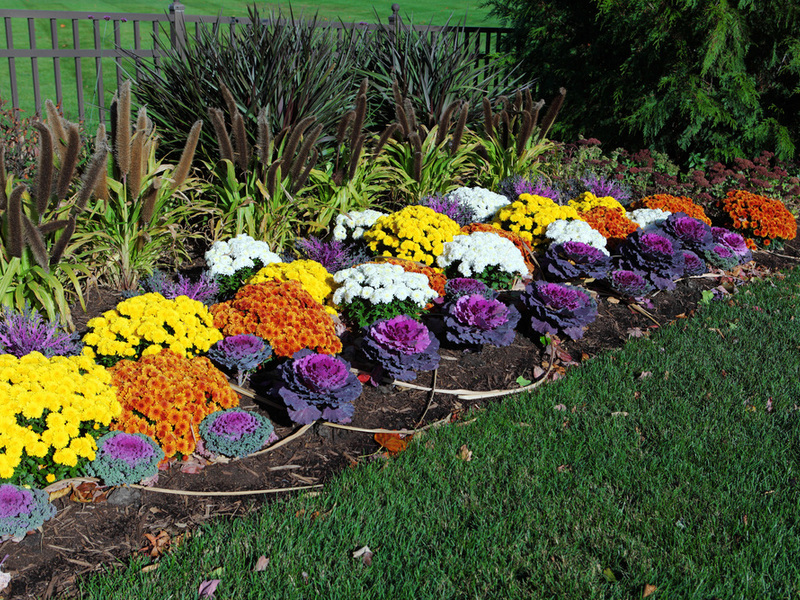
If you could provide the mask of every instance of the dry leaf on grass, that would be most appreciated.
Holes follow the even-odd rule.
[[[374,435],[375,441],[382,447],[386,449],[389,455],[393,456],[403,451],[407,448],[409,442],[413,436],[407,436],[402,434],[386,433],[379,433]]]
[[[270,559],[263,555],[261,555],[257,560],[256,564],[254,568],[254,572],[261,572],[265,571],[269,564]]]
[[[214,594],[218,586],[221,581],[220,579],[214,579],[201,582],[198,592],[200,598],[214,598]]]
[[[357,550],[352,553],[353,558],[361,558],[363,566],[371,566],[374,553],[370,550],[369,546],[364,546]]]
[[[472,451],[468,449],[466,444],[460,447],[458,455],[459,458],[467,462],[471,461],[473,455]]]
[[[651,595],[656,591],[657,591],[657,587],[653,585],[647,584],[644,588],[642,597],[645,598],[649,597]]]

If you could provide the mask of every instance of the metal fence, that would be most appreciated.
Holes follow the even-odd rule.
[[[237,27],[249,22],[248,17],[232,17],[187,15],[183,4],[174,1],[163,14],[121,13],[94,14],[72,11],[1,10],[0,15],[4,21],[5,47],[0,49],[0,59],[7,59],[7,76],[0,70],[0,80],[5,80],[0,90],[0,98],[13,107],[15,118],[20,111],[32,111],[40,115],[44,99],[54,99],[68,118],[96,122],[104,121],[112,92],[127,78],[135,79],[142,60],[153,60],[158,67],[159,57],[157,40],[176,49],[186,46],[192,27],[196,36],[201,27],[217,23],[228,28],[232,36]],[[476,53],[476,60],[485,62],[497,46],[501,37],[511,31],[503,28],[465,26],[453,28]],[[326,21],[317,24],[323,27],[373,29],[380,27],[396,27],[400,24],[399,5],[392,4],[392,13],[386,24],[350,23]],[[422,31],[442,30],[442,26],[413,26]]]

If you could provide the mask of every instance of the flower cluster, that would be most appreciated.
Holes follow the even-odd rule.
[[[495,193],[480,187],[459,187],[446,195],[447,199],[456,201],[463,206],[468,207],[473,213],[477,222],[485,222],[493,218],[498,209],[509,204],[508,198],[504,195]]]
[[[452,241],[454,237],[460,234],[460,226],[448,217],[424,206],[417,205],[406,207],[399,211],[378,219],[364,235],[364,240],[368,242],[371,251],[380,255],[397,257],[432,265],[436,257],[442,253],[444,243]]]
[[[35,530],[42,526],[44,522],[55,516],[57,507],[50,503],[47,492],[36,489],[28,489],[7,483],[0,485],[0,542],[9,539],[20,541],[28,531]]]
[[[31,309],[26,305],[21,313],[5,306],[0,309],[0,354],[11,354],[19,358],[33,351],[42,353],[45,357],[79,355],[83,346],[76,334],[71,334],[62,330],[58,323],[47,320],[35,309]]]
[[[206,415],[217,410],[237,406],[240,400],[230,387],[226,377],[205,357],[188,358],[166,350],[157,354],[143,357],[137,361],[122,360],[110,369],[113,382],[117,389],[117,397],[122,406],[122,413],[112,426],[114,430],[144,434],[156,440],[167,458],[179,453],[185,456],[193,453],[198,437],[198,425]]]
[[[238,408],[214,412],[205,417],[200,424],[200,431],[204,444],[205,449],[214,453],[230,457],[241,457],[249,455],[263,447],[272,436],[274,432],[274,428],[270,420],[253,412]]]
[[[208,352],[209,359],[231,371],[236,372],[238,386],[243,385],[251,373],[272,356],[272,349],[269,344],[257,336],[250,334],[241,334],[227,337],[215,344]]]
[[[552,244],[562,244],[573,241],[582,243],[593,247],[599,250],[605,254],[608,254],[606,238],[600,233],[594,229],[586,222],[582,220],[555,220],[547,228],[545,234],[547,240]]]
[[[95,458],[87,467],[87,473],[92,476],[99,477],[105,485],[112,486],[138,482],[158,473],[158,465],[164,457],[164,453],[157,443],[149,436],[139,433],[128,433],[121,431],[113,431],[97,439],[97,450]]]
[[[318,262],[311,260],[296,260],[290,263],[282,262],[273,263],[263,268],[245,283],[250,284],[256,284],[272,280],[281,281],[295,280],[299,282],[305,291],[309,293],[320,304],[329,304],[335,285],[331,274]],[[328,306],[328,312],[335,314],[336,310]]]
[[[118,304],[115,310],[108,311],[88,322],[89,331],[84,337],[84,354],[108,366],[123,358],[135,358],[158,353],[165,347],[182,356],[191,356],[205,352],[223,336],[214,326],[213,319],[208,309],[201,302],[182,296],[169,301],[156,292],[130,298]]]
[[[552,200],[548,198],[526,194],[521,194],[518,200],[500,209],[497,213],[493,222],[496,227],[517,233],[531,246],[538,246],[544,243],[544,232],[550,224],[557,220],[579,219],[578,213],[571,207],[558,205]]]
[[[696,253],[700,253],[706,250],[713,242],[712,230],[710,226],[702,221],[688,216],[682,213],[673,213],[658,227],[664,234],[677,241],[682,248]]]
[[[541,334],[565,335],[574,340],[581,338],[584,333],[584,328],[594,321],[597,316],[597,305],[594,300],[583,288],[561,284],[538,281],[528,285],[520,298],[529,315],[532,329]]]
[[[308,259],[319,263],[330,273],[368,261],[370,256],[363,247],[356,247],[335,239],[323,241],[315,237],[296,240],[296,248]]]
[[[602,206],[598,206],[586,212],[579,213],[580,215],[591,227],[602,235],[607,241],[608,247],[615,248],[640,226],[637,223],[629,219],[626,215],[625,210],[621,211]]]
[[[689,216],[701,220],[710,226],[711,222],[702,207],[698,205],[689,198],[684,196],[675,196],[667,194],[658,194],[646,197],[634,203],[634,208],[640,208],[659,209],[673,213],[677,213],[682,212]]]
[[[36,351],[19,358],[9,355],[0,355],[0,430],[0,478],[31,479],[50,483],[56,479],[54,472],[63,473],[95,457],[95,438],[100,434],[94,426],[108,426],[120,412],[121,408],[111,384],[111,377],[105,369],[85,356],[57,357],[47,358]],[[26,462],[25,457],[31,458],[37,465],[33,473],[23,472]]]
[[[297,424],[308,424],[320,418],[337,423],[347,423],[351,421],[355,411],[353,403],[362,393],[362,385],[357,376],[350,371],[350,364],[341,358],[304,350],[294,354],[293,359],[278,367],[280,379],[274,386],[274,393],[282,398],[288,409],[289,417]]]
[[[658,225],[669,217],[671,212],[659,209],[640,208],[626,213],[627,218],[638,225],[640,228],[645,229]]]
[[[621,295],[627,297],[640,298],[645,296],[651,292],[654,288],[653,284],[638,272],[624,269],[620,269],[610,273],[608,280],[611,288]]]
[[[731,270],[739,264],[739,258],[730,247],[724,244],[713,244],[704,251],[703,255],[708,262],[715,267],[725,270]]]
[[[253,268],[257,259],[263,265],[281,261],[280,256],[270,251],[269,246],[266,242],[256,240],[245,234],[241,234],[228,241],[221,241],[215,242],[205,255],[205,259],[209,275],[213,277],[220,275],[231,276],[238,270],[249,267]]]
[[[384,263],[361,265],[338,272],[334,275],[334,279],[340,286],[334,293],[333,300],[335,304],[342,306],[346,318],[362,327],[366,326],[379,319],[389,318],[401,314],[419,314],[430,301],[438,297],[438,293],[430,287],[427,277],[423,274],[406,272],[402,266]]]
[[[368,359],[397,380],[410,381],[416,378],[416,372],[432,370],[438,367],[440,360],[439,352],[440,342],[425,325],[405,315],[399,315],[390,319],[377,321],[366,330],[362,344],[362,350]]]
[[[672,240],[665,236],[652,232],[637,230],[627,238],[626,242],[620,246],[620,266],[625,270],[635,271],[652,282],[656,288],[670,290],[675,288],[674,280],[682,276],[684,271],[684,260],[682,252]]]
[[[427,277],[429,286],[441,296],[444,296],[447,277],[441,272],[441,269],[426,266],[416,262],[389,257],[381,259],[378,263],[387,263],[401,266],[406,272],[413,273],[419,273],[423,274]]]
[[[630,201],[631,197],[631,192],[629,188],[618,181],[614,179],[599,176],[594,173],[589,173],[580,178],[580,185],[588,191],[598,197],[612,197],[621,203]]]
[[[462,296],[456,300],[445,305],[443,309],[445,334],[447,340],[458,345],[469,346],[479,346],[485,344],[492,344],[496,346],[507,346],[513,342],[515,335],[514,329],[520,319],[520,313],[512,306],[508,306],[496,299],[488,299],[477,293],[476,295]]]
[[[684,271],[684,276],[700,276],[708,271],[705,261],[694,252],[687,250],[683,250],[684,264],[685,264]]]
[[[253,334],[269,342],[277,356],[289,357],[299,350],[307,348],[326,353],[339,353],[343,346],[336,335],[334,322],[322,305],[315,300],[295,281],[272,281],[245,286],[238,291],[234,299],[211,307],[215,325],[227,336]]]
[[[208,304],[212,303],[219,291],[219,284],[216,278],[205,271],[198,279],[193,280],[179,273],[176,281],[171,280],[163,271],[156,270],[153,274],[141,281],[138,292],[126,293],[128,298],[145,293],[158,293],[168,299],[174,299],[180,296],[184,296]]]
[[[573,208],[579,213],[584,213],[598,207],[603,207],[612,210],[624,213],[625,210],[622,204],[613,197],[609,196],[603,196],[599,197],[589,191],[582,193],[577,197],[569,201],[568,205]]]
[[[611,266],[611,260],[609,256],[600,250],[583,242],[570,241],[560,244],[551,244],[548,249],[540,260],[543,271],[558,280],[565,281],[578,278],[594,278],[601,279],[606,276]]]
[[[476,214],[470,205],[460,202],[457,196],[442,196],[437,194],[432,196],[425,197],[421,199],[420,204],[428,207],[437,212],[445,215],[457,223],[462,227],[477,220]]]
[[[499,289],[509,288],[515,277],[527,275],[528,269],[522,255],[517,247],[509,240],[493,232],[476,232],[471,234],[457,237],[451,242],[445,243],[443,252],[437,259],[437,265],[443,268],[449,277],[473,277],[482,281],[492,288]]]
[[[721,203],[721,208],[735,229],[740,230],[765,246],[768,246],[776,240],[790,240],[796,238],[797,226],[794,216],[789,212],[781,201],[745,191],[730,191]]]
[[[445,288],[445,296],[448,301],[452,301],[464,296],[479,294],[487,298],[491,299],[495,298],[496,294],[491,288],[481,281],[473,278],[454,278],[447,281]]]
[[[335,221],[335,226],[333,230],[333,239],[337,241],[346,242],[356,242],[361,240],[365,232],[372,227],[379,218],[385,216],[385,213],[373,210],[366,210],[362,211],[351,211],[347,213],[338,215]]]
[[[529,274],[533,273],[535,268],[535,263],[533,257],[533,253],[530,245],[525,242],[521,236],[516,233],[497,228],[490,224],[480,223],[472,223],[461,228],[463,233],[468,235],[477,232],[491,232],[501,236],[511,241],[519,250],[525,261]]]
[[[740,264],[744,264],[752,260],[752,253],[747,244],[746,240],[741,234],[734,232],[722,227],[712,227],[712,231],[713,241],[717,244],[726,245],[737,256]]]
[[[553,185],[542,177],[540,177],[535,181],[531,181],[517,175],[506,179],[501,182],[499,187],[500,193],[504,195],[507,199],[507,204],[517,200],[521,195],[526,194],[549,198],[558,203],[562,195],[561,191],[558,187]]]

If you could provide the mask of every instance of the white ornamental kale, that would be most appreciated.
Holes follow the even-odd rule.
[[[626,215],[629,220],[633,221],[639,225],[641,229],[647,229],[648,227],[660,225],[673,213],[659,209],[650,209],[642,208],[627,213]]]
[[[209,276],[224,275],[232,275],[240,269],[254,266],[254,262],[257,258],[264,266],[271,263],[282,261],[281,257],[275,253],[271,252],[267,243],[262,241],[258,241],[245,234],[241,234],[228,241],[221,241],[215,242],[205,255]]]
[[[428,279],[424,274],[406,272],[401,266],[387,263],[379,264],[364,264],[334,273],[333,279],[339,286],[333,296],[333,303],[339,305],[347,305],[357,298],[368,300],[374,304],[387,304],[395,300],[413,300],[418,306],[423,307],[430,301],[438,297],[438,293],[429,286]]]
[[[606,238],[600,233],[591,227],[587,222],[580,220],[557,220],[549,224],[544,235],[551,241],[551,244],[563,244],[569,242],[580,242],[591,246],[600,250],[607,255],[610,254],[606,248]]]
[[[446,195],[446,199],[455,199],[461,204],[470,208],[475,214],[475,218],[477,222],[485,222],[491,219],[500,208],[511,204],[506,196],[492,192],[484,188],[478,187],[460,187]]]
[[[356,241],[361,239],[366,231],[371,228],[378,218],[385,216],[385,213],[373,210],[365,210],[363,211],[351,211],[345,214],[341,214],[336,217],[335,226],[333,232],[333,239],[339,241]]]
[[[468,235],[457,236],[450,242],[445,243],[443,252],[437,259],[437,265],[447,270],[451,268],[458,273],[457,277],[472,277],[480,274],[489,267],[493,267],[500,271],[510,275],[526,275],[528,270],[521,252],[512,241],[492,232],[475,232]]]

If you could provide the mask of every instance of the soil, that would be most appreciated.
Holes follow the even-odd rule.
[[[74,596],[76,580],[115,563],[124,565],[132,554],[153,548],[147,536],[176,544],[206,520],[220,515],[241,516],[287,493],[244,495],[176,495],[134,488],[106,490],[106,501],[76,502],[68,495],[54,501],[58,509],[57,516],[19,543],[8,541],[0,545],[0,557],[9,554],[2,568],[13,575],[4,595],[10,598],[46,598]],[[550,353],[542,346],[538,335],[517,334],[514,344],[504,348],[486,347],[474,353],[443,347],[441,364],[435,375],[435,389],[500,390],[519,388],[518,377],[534,381],[547,374],[548,379],[559,378],[569,367],[609,349],[620,347],[629,339],[693,314],[705,289],[731,289],[747,279],[766,277],[776,270],[794,267],[800,259],[800,244],[796,240],[782,249],[782,255],[757,252],[754,263],[731,273],[680,281],[674,292],[661,292],[652,297],[645,313],[624,302],[608,301],[607,290],[597,289],[604,300],[600,305],[599,315],[581,340],[561,343],[548,372]],[[177,491],[224,492],[286,488],[323,484],[344,468],[383,453],[372,433],[332,428],[318,423],[274,451],[226,463],[209,464],[194,474],[182,472],[180,462],[160,474],[156,487]],[[358,401],[352,426],[363,428],[410,429],[427,424],[457,420],[468,410],[503,398],[469,399],[421,390],[402,389],[389,384],[374,387],[368,384]],[[78,311],[74,319],[80,331],[88,319],[114,307],[122,298],[115,290],[100,289],[89,293],[87,315]],[[241,406],[264,412],[272,419],[281,440],[298,430],[279,407],[243,396]],[[434,373],[422,373],[413,384],[429,388],[434,383]]]

